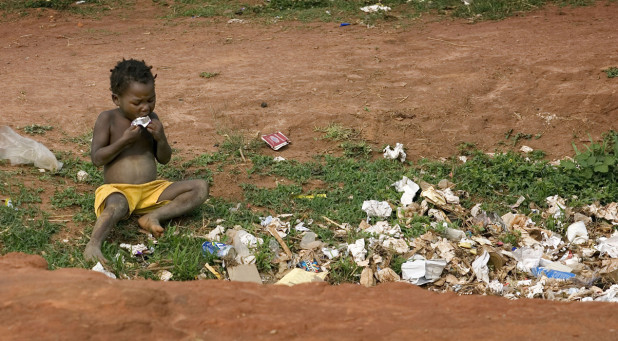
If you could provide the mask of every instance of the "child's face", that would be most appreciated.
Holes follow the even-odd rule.
[[[129,86],[123,94],[118,95],[116,94],[112,94],[112,98],[114,102],[119,108],[126,118],[132,121],[137,118],[148,115],[154,111],[156,100],[156,96],[153,82],[146,83],[146,84],[134,81],[129,84]]]

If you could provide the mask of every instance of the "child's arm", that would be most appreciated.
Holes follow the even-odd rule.
[[[163,125],[156,114],[152,112],[151,117],[152,121],[150,123],[146,128],[152,135],[155,141],[155,155],[158,162],[162,164],[166,164],[170,161],[172,152],[171,148],[169,145],[163,129]]]
[[[123,133],[122,137],[113,143],[110,144],[110,134],[111,116],[110,112],[103,112],[98,117],[93,130],[93,137],[91,147],[91,160],[95,166],[102,166],[107,164],[113,160],[126,148],[134,143],[140,136],[140,126],[131,126]]]

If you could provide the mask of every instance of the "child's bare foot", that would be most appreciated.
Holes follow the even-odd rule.
[[[106,259],[103,255],[100,248],[93,244],[89,242],[86,246],[85,250],[83,254],[86,261],[98,261],[104,264],[105,264],[107,260]]]
[[[144,215],[138,219],[138,223],[141,228],[153,234],[154,237],[159,238],[164,232],[164,230],[157,219],[153,219],[150,215]]]

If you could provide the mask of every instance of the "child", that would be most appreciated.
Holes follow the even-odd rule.
[[[97,218],[91,238],[84,251],[84,257],[89,260],[106,262],[101,250],[102,242],[119,220],[133,214],[143,215],[137,220],[140,227],[158,237],[164,232],[161,222],[184,214],[203,204],[208,195],[208,183],[203,180],[191,180],[172,183],[164,180],[157,180],[157,161],[166,165],[170,160],[172,151],[169,145],[162,125],[157,114],[153,112],[156,100],[154,78],[150,67],[143,61],[122,59],[110,73],[112,100],[118,108],[102,112],[98,117],[94,127],[91,149],[91,158],[94,166],[104,166],[104,184],[95,191],[95,209]],[[140,124],[132,124],[138,118],[142,121],[151,121]]]

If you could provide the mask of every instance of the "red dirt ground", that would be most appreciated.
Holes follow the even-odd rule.
[[[337,143],[323,140],[315,129],[334,122],[358,129],[377,151],[387,144],[403,143],[410,159],[453,156],[463,141],[487,151],[503,148],[507,131],[541,137],[519,142],[545,151],[551,160],[573,154],[571,142],[581,144],[590,136],[596,140],[609,129],[618,130],[618,78],[609,79],[602,70],[618,64],[618,3],[579,8],[548,8],[498,22],[469,23],[463,20],[421,19],[402,27],[387,26],[374,28],[357,25],[342,27],[332,23],[227,24],[224,20],[193,18],[166,20],[150,1],[140,1],[134,10],[114,10],[96,20],[48,11],[0,22],[0,74],[3,94],[0,98],[0,123],[16,130],[29,124],[52,125],[55,129],[36,139],[55,152],[76,148],[62,139],[89,133],[98,113],[113,106],[109,90],[109,70],[122,58],[146,59],[157,74],[157,111],[175,148],[185,157],[216,150],[225,133],[242,131],[248,138],[282,130],[293,142],[278,153],[265,148],[259,152],[303,161],[318,153],[338,153]],[[148,281],[113,281],[86,270],[66,269],[46,272],[40,258],[11,255],[2,257],[0,331],[5,338],[109,339],[113,338],[154,339],[373,339],[380,338],[409,339],[413,337],[447,339],[616,339],[616,304],[565,304],[526,300],[512,302],[497,298],[438,295],[404,284],[381,285],[371,290],[351,285],[335,287],[312,285],[288,288],[210,281],[190,283],[160,283]],[[238,199],[238,178],[216,176],[211,195]],[[200,72],[219,72],[218,76],[208,79],[199,77]]]

